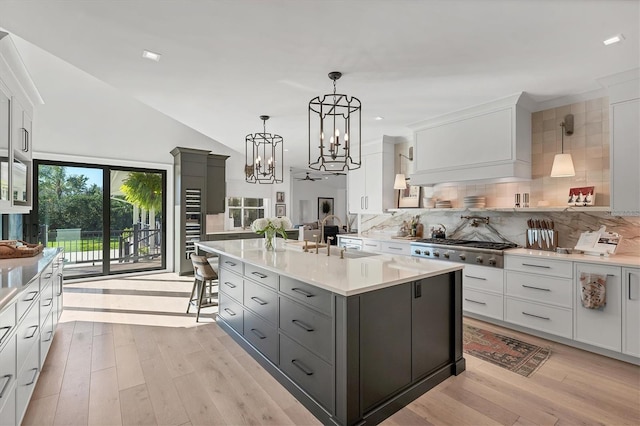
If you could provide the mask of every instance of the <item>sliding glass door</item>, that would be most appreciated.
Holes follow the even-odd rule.
[[[164,269],[166,265],[165,254],[165,236],[166,226],[164,222],[166,175],[165,171],[35,160],[34,177],[36,200],[28,222],[34,239],[48,247],[65,247],[65,278],[74,278],[114,274],[127,272]]]

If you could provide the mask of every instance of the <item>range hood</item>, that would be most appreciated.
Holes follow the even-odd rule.
[[[424,186],[442,183],[480,181],[489,182],[527,180],[531,180],[531,112],[535,107],[535,103],[522,91],[517,94],[491,102],[423,121],[410,126],[414,131],[414,145],[415,171],[410,177],[410,184]]]

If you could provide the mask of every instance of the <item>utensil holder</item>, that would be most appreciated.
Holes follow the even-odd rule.
[[[526,235],[526,248],[549,251],[555,251],[558,245],[558,232],[552,229],[534,228],[528,228]]]

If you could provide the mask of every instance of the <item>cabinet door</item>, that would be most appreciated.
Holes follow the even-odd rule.
[[[622,311],[621,307],[622,299],[621,289],[622,283],[621,275],[622,271],[620,267],[605,266],[583,263],[576,263],[575,286],[575,307],[574,340],[615,351],[621,351],[622,319]],[[597,309],[586,308],[582,305],[581,296],[581,283],[580,279],[583,274],[588,274],[601,276],[606,280],[605,288],[606,302],[604,307]]]
[[[362,397],[362,408],[365,413],[372,407],[411,382],[411,301],[412,283],[408,283],[360,295],[360,370]],[[384,311],[384,315],[379,314]]]
[[[365,211],[369,213],[382,213],[383,209],[383,184],[382,179],[383,153],[374,153],[368,155],[364,158],[365,176]],[[392,185],[392,182],[388,182],[387,185]]]
[[[452,294],[449,274],[428,278],[413,283],[412,307],[412,381],[415,381],[449,362],[452,354],[451,347],[453,332]]]
[[[224,213],[225,209],[226,186],[225,173],[225,160],[214,158],[208,158],[207,163],[207,167],[206,186],[207,190],[206,195],[206,214],[213,214]]]
[[[623,293],[624,297],[623,306],[623,353],[637,357],[640,357],[640,269],[630,268],[623,268]]]
[[[363,164],[360,168],[348,171],[348,204],[349,212],[354,213],[360,213],[364,211],[364,202],[366,193],[365,182],[366,181],[365,174],[365,165]],[[365,158],[363,158],[363,163],[365,162]]]
[[[11,99],[0,89],[0,206],[10,206],[9,175],[9,152],[10,130],[10,117]]]
[[[640,124],[638,118],[640,114],[640,98],[631,101],[611,104],[611,202],[612,214],[627,216],[640,215],[640,193],[637,189],[640,185],[640,176],[638,172],[638,165],[640,161]]]

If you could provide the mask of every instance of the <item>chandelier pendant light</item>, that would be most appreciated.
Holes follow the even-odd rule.
[[[308,113],[309,133],[309,158],[308,165],[310,169],[329,171],[358,169],[361,165],[361,104],[358,98],[336,93],[336,81],[342,76],[341,72],[334,71],[329,73],[329,77],[333,82],[333,94],[328,94],[314,98],[309,103]]]
[[[283,182],[283,138],[279,135],[266,132],[266,122],[270,117],[262,114],[260,118],[263,122],[263,132],[260,132],[247,135],[245,139],[245,170],[246,182],[250,183],[271,184]]]
[[[568,114],[560,125],[562,127],[561,146],[561,153],[555,155],[551,171],[550,177],[567,177],[576,176],[571,154],[564,154],[564,136],[565,132],[569,135],[573,134],[573,114]]]

